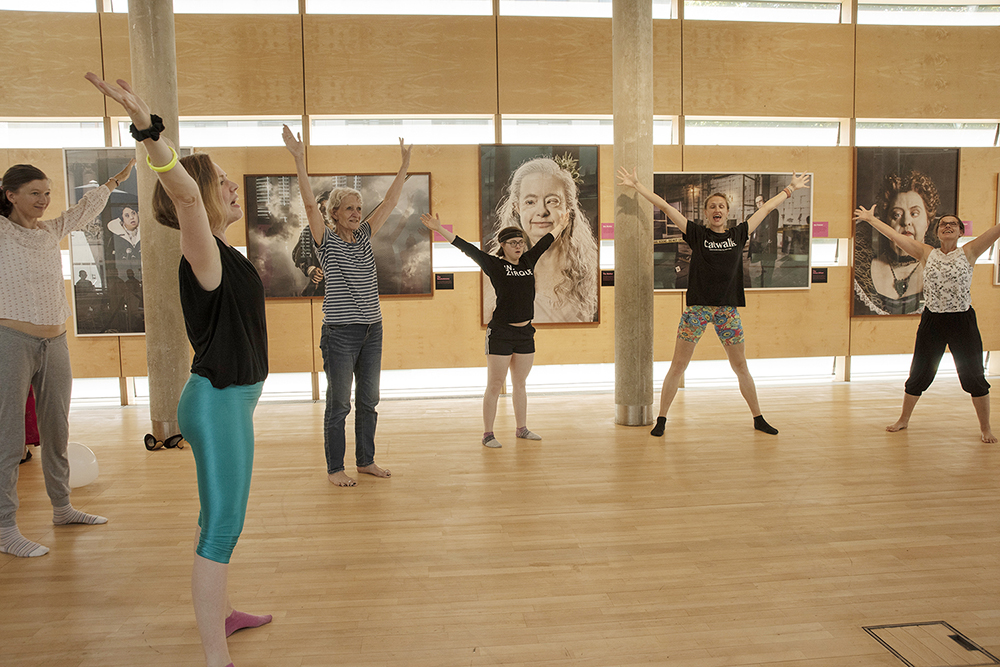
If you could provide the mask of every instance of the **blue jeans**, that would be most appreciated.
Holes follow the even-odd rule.
[[[324,422],[324,443],[329,474],[345,470],[344,461],[346,446],[345,423],[350,410],[352,379],[356,382],[355,395],[356,412],[355,419],[356,465],[363,468],[374,463],[375,446],[374,439],[377,421],[376,407],[379,401],[379,389],[382,343],[382,323],[378,322],[373,324],[335,325],[323,324],[320,347],[323,355],[325,373],[328,381]]]

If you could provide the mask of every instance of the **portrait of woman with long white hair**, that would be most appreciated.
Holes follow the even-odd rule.
[[[496,231],[511,226],[520,227],[532,245],[549,233],[565,213],[569,213],[569,226],[545,254],[541,256],[535,268],[536,290],[534,309],[536,323],[598,322],[599,248],[594,226],[580,202],[578,161],[567,154],[555,157],[536,157],[521,163],[513,173],[496,208],[489,234],[484,233],[484,250],[492,255],[498,250]],[[492,313],[496,296],[489,284],[484,284],[484,313]]]

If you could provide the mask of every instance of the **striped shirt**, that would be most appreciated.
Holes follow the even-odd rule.
[[[355,233],[355,243],[347,243],[332,230],[326,228],[322,241],[317,247],[325,280],[325,292],[323,304],[324,324],[333,325],[360,324],[370,324],[382,321],[379,301],[377,276],[374,254],[370,243],[371,231],[369,223],[363,222]]]

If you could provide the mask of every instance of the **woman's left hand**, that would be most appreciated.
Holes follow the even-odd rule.
[[[875,205],[872,205],[870,209],[866,209],[860,205],[854,212],[854,221],[861,221],[872,222],[876,220],[874,212]]]
[[[409,166],[412,148],[412,144],[408,146],[404,145],[404,140],[401,136],[399,139],[401,154],[402,161],[402,165],[407,168]]]
[[[570,223],[570,211],[566,210],[562,215],[553,229],[552,234],[557,240],[563,232],[567,229]]]
[[[128,179],[136,163],[136,159],[132,158],[124,169],[114,176],[113,178],[119,185],[124,182]]]
[[[808,188],[809,186],[810,175],[805,173],[797,174],[794,173],[788,187],[793,191],[804,188]]]

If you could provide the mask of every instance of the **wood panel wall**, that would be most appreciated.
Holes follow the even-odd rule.
[[[611,21],[606,19],[349,16],[176,16],[180,114],[205,116],[358,114],[611,114]],[[655,114],[672,115],[996,119],[1000,103],[1000,28],[918,28],[879,26],[778,24],[763,31],[757,22],[654,21]],[[19,66],[0,69],[0,117],[103,117],[104,101],[81,76],[89,69],[110,78],[130,77],[126,15],[5,12],[0,57]],[[910,353],[917,317],[851,319],[851,269],[829,268],[829,282],[802,291],[750,292],[743,314],[750,358]],[[428,297],[383,299],[386,338],[383,365],[388,369],[482,366],[483,329],[479,322],[480,275],[459,272],[453,289]],[[829,221],[831,237],[846,238],[852,233],[853,155],[852,148],[656,146],[654,156],[657,171],[811,171],[815,175],[814,218]],[[432,208],[463,237],[478,241],[478,149],[474,146],[417,146],[410,169],[432,174]],[[322,316],[319,300],[292,299],[268,302],[270,361],[274,372],[322,371],[318,345]],[[614,289],[601,287],[601,324],[539,327],[537,364],[611,363],[614,357]],[[70,338],[77,377],[145,375],[145,343],[142,336]],[[960,184],[961,215],[980,233],[995,222],[1000,149],[962,150]],[[316,173],[395,172],[399,162],[398,147],[309,147],[309,170]],[[292,173],[292,161],[283,148],[207,148],[238,184],[250,173]],[[973,295],[987,349],[1000,350],[1000,289],[992,284],[992,268],[977,266]],[[50,213],[62,211],[66,197],[61,150],[0,150],[0,169],[22,161],[38,165],[51,176],[55,195]],[[669,360],[683,300],[679,293],[658,293],[655,298],[655,359]],[[613,148],[601,146],[601,218],[613,217]],[[708,335],[696,358],[725,358],[720,345]],[[245,245],[245,227],[230,228],[230,242]]]

